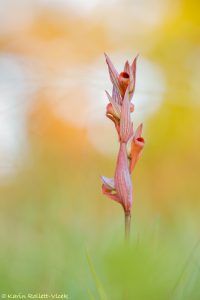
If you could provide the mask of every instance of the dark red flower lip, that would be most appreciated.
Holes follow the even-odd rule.
[[[128,73],[126,72],[121,72],[119,76],[125,79],[129,79],[130,77]]]
[[[143,137],[139,137],[136,139],[139,143],[140,142],[144,143],[144,138]]]

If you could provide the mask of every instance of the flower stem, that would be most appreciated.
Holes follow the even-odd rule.
[[[130,234],[131,220],[131,213],[129,212],[125,212],[125,240],[128,242],[130,238]]]

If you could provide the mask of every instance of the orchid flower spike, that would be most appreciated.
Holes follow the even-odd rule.
[[[119,75],[109,57],[105,54],[111,81],[113,85],[112,92],[112,96],[106,91],[109,102],[106,108],[106,116],[114,122],[118,134],[119,144],[119,149],[115,171],[114,178],[108,178],[104,176],[101,177],[102,183],[102,191],[106,196],[122,205],[125,213],[125,228],[126,236],[129,236],[132,204],[133,200],[132,195],[133,188],[132,187],[131,174],[140,156],[145,143],[142,134],[142,123],[137,129],[135,134],[133,130],[133,124],[131,120],[131,114],[134,110],[134,106],[131,102],[135,88],[136,76],[136,69],[137,55],[130,66],[127,60],[122,71]],[[127,150],[129,141],[131,144],[129,154]]]

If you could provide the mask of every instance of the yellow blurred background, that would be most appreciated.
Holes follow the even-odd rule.
[[[35,260],[39,263],[33,254],[32,245],[42,246],[44,242],[48,250],[52,241],[59,244],[58,232],[62,232],[63,236],[75,235],[74,249],[98,236],[102,242],[109,229],[119,238],[118,230],[123,226],[123,216],[121,207],[105,198],[101,193],[100,175],[113,176],[118,145],[116,135],[113,125],[105,116],[106,99],[104,90],[112,90],[103,53],[108,53],[119,72],[127,58],[131,61],[138,52],[136,92],[134,96],[135,112],[133,116],[134,126],[144,122],[145,150],[133,174],[134,196],[133,216],[136,233],[141,234],[140,223],[144,231],[158,221],[172,227],[178,223],[186,237],[186,245],[197,239],[200,227],[200,191],[199,187],[200,169],[200,59],[200,20],[199,16],[200,2],[183,0],[87,0],[0,0],[0,217],[0,233],[2,246],[1,257],[5,264],[1,272],[4,279],[1,287],[15,290],[23,285],[27,273],[25,267],[19,277],[17,269],[22,263],[22,256],[33,258],[30,283],[37,288],[56,286],[54,281],[41,275],[41,285],[37,282],[34,267]],[[54,260],[56,265],[62,265],[63,251],[61,246],[49,252],[50,262],[57,251],[62,254]],[[6,259],[12,261],[12,273],[6,269]]]

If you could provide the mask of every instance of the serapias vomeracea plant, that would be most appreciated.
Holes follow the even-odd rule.
[[[106,91],[109,103],[106,108],[106,116],[113,121],[118,135],[119,145],[119,149],[114,177],[115,178],[108,178],[104,176],[101,177],[102,183],[102,192],[111,199],[121,204],[125,214],[125,235],[127,239],[129,237],[130,229],[131,213],[133,198],[133,190],[131,178],[131,175],[137,162],[140,157],[145,142],[142,136],[142,123],[135,131],[133,128],[133,124],[131,120],[131,113],[134,112],[134,106],[131,101],[134,93],[136,80],[136,71],[137,55],[131,65],[126,61],[123,71],[119,74],[112,63],[108,56],[105,54],[106,61],[108,66],[109,73],[112,84],[112,96]]]

